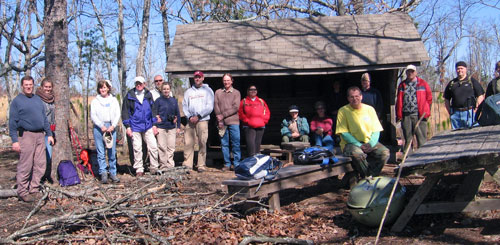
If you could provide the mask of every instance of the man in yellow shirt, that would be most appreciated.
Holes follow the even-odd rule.
[[[361,90],[357,87],[350,87],[347,92],[347,97],[349,104],[342,107],[338,112],[336,134],[341,135],[341,140],[340,145],[344,155],[352,158],[352,164],[354,169],[359,173],[362,178],[370,176],[378,176],[384,165],[388,161],[390,154],[390,150],[380,143],[378,141],[380,133],[383,129],[379,121],[374,108],[366,104],[361,103],[362,99],[362,95]]]

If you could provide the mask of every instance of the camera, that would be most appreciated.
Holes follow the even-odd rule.
[[[167,119],[166,117],[167,121],[172,122],[175,120],[176,116],[174,115],[167,115]]]

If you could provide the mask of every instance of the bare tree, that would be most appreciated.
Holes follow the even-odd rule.
[[[127,92],[126,80],[127,74],[126,72],[127,68],[125,50],[126,40],[125,42],[124,23],[123,5],[122,0],[117,0],[118,4],[118,34],[117,57],[118,78],[121,90],[121,98],[124,98]]]
[[[140,38],[140,42],[138,50],[138,52],[136,60],[136,76],[143,76],[144,74],[144,58],[146,50],[149,32],[149,28],[151,0],[144,0],[143,12],[142,19],[142,25]]]
[[[56,125],[57,125],[55,133],[57,142],[54,146],[51,174],[52,179],[56,176],[57,170],[57,165],[61,160],[72,159],[72,151],[68,133],[70,111],[68,67],[67,68],[68,61],[67,57],[68,49],[68,36],[67,9],[67,4],[66,0],[44,0],[44,28],[46,44],[45,48],[46,58],[45,74],[54,82],[55,105]]]
[[[32,68],[45,59],[42,54],[44,42],[40,40],[37,45],[34,45],[34,41],[41,38],[43,31],[41,27],[41,20],[38,15],[35,1],[28,1],[24,6],[22,0],[17,0],[13,13],[9,13],[4,9],[0,23],[0,34],[7,42],[5,49],[4,60],[0,62],[0,77],[8,76],[11,71],[30,75]],[[13,84],[9,84],[12,79],[6,79],[6,85],[8,101],[10,103],[16,92],[17,85]],[[21,60],[14,62],[11,55],[19,54],[23,57]],[[38,29],[36,33],[33,27],[34,23]],[[13,14],[13,17],[7,15]],[[35,20],[31,19],[35,16]]]
[[[91,2],[95,15],[95,17],[98,23],[98,29],[100,30],[103,43],[104,49],[109,49],[108,47],[108,43],[106,33],[106,29],[104,23],[103,16],[100,10],[96,5],[93,0],[89,1]],[[112,52],[103,52],[103,56],[106,67],[107,73],[107,78],[108,80],[112,80],[112,64],[110,54]]]

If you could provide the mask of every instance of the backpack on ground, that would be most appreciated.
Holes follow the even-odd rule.
[[[278,170],[281,168],[282,164],[280,161],[267,155],[262,154],[258,154],[253,156],[243,159],[240,163],[235,169],[235,173],[237,178],[246,180],[257,179],[267,179],[265,180],[273,179]]]
[[[63,160],[59,163],[58,168],[58,172],[59,182],[61,186],[69,186],[73,185],[80,184],[80,179],[74,164],[69,160]]]
[[[317,146],[312,147],[308,147],[304,149],[298,150],[293,153],[294,164],[314,164],[327,165],[331,163],[335,163],[339,160],[335,157],[334,153],[323,147]]]
[[[481,114],[479,115],[478,122],[481,126],[496,125],[500,124],[500,94],[495,94],[490,96],[485,99],[481,106]]]

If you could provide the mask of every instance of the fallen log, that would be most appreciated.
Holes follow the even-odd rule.
[[[3,189],[1,190],[0,191],[0,198],[6,198],[13,197],[17,196],[17,189]]]

